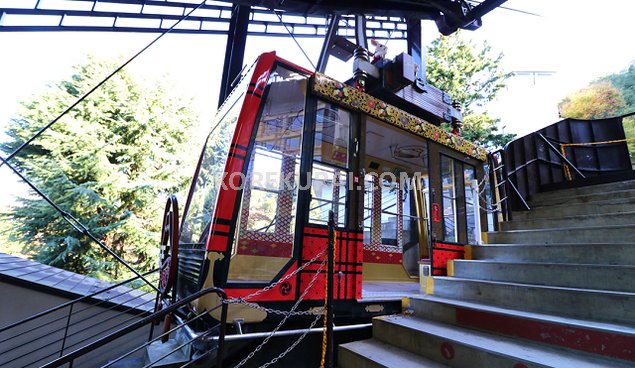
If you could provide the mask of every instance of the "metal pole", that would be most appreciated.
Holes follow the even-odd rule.
[[[69,310],[69,312],[65,329],[64,335],[60,352],[60,358],[61,356],[62,358],[65,347],[66,339],[67,339],[68,331],[72,314],[74,304],[71,304]]]
[[[232,83],[237,77],[242,70],[248,30],[249,18],[251,10],[250,6],[237,4],[233,6],[227,38],[223,70],[219,95],[219,107],[223,103],[232,90]]]
[[[327,278],[327,289],[328,289],[326,314],[327,322],[326,326],[327,332],[326,366],[330,368],[334,368],[334,350],[333,321],[334,317],[333,308],[333,283],[334,263],[335,229],[334,212],[329,210],[328,235],[328,245]]]
[[[337,33],[338,27],[339,27],[340,15],[334,14],[331,19],[325,39],[322,48],[319,58],[317,66],[317,71],[323,73],[324,73],[327,65],[331,47]]]
[[[228,309],[228,304],[221,301],[222,305],[221,308],[221,312],[220,329],[218,341],[217,362],[217,368],[222,368],[223,364],[225,346],[226,326],[227,317]]]

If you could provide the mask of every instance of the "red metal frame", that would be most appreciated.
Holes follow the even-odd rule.
[[[213,223],[210,230],[206,247],[207,251],[230,252],[229,234],[236,201],[239,192],[236,188],[240,187],[240,176],[231,174],[242,172],[245,164],[245,159],[266,85],[273,67],[277,59],[274,51],[260,56],[254,70],[247,93],[240,112],[231,145],[215,208]]]

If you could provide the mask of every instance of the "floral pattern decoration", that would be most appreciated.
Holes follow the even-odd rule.
[[[465,139],[454,135],[424,120],[380,100],[366,93],[330,78],[320,73],[315,73],[312,86],[314,93],[329,100],[367,114],[385,122],[416,134],[451,148],[459,152],[466,154],[482,161],[486,160],[486,150]]]

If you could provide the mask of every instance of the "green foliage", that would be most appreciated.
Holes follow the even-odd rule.
[[[559,105],[559,110],[562,117],[582,119],[597,119],[606,118],[619,115],[624,108],[625,104],[621,91],[608,81],[594,83],[570,95],[561,101]]]
[[[12,162],[54,202],[89,228],[103,243],[141,271],[150,269],[156,262],[162,208],[167,194],[179,191],[187,185],[191,174],[185,162],[192,162],[191,151],[188,147],[189,135],[196,120],[188,101],[173,94],[168,86],[162,83],[149,88],[137,83],[125,72],[120,72],[23,150]],[[8,230],[11,239],[20,243],[35,260],[72,271],[108,279],[119,279],[128,276],[127,271],[84,235],[70,227],[49,204],[35,195],[19,200],[13,211],[3,215],[12,224]],[[102,78],[117,67],[117,63],[90,58],[86,63],[75,67],[72,77],[55,84],[50,90],[23,103],[17,119],[11,120],[6,133],[11,139],[0,147],[7,155],[97,83]]]
[[[627,143],[631,160],[632,166],[635,171],[635,116],[631,116],[623,119],[623,125],[625,133],[625,137],[628,139]]]
[[[477,47],[474,43],[464,40],[461,36],[461,32],[457,32],[447,37],[442,36],[430,45],[427,55],[427,78],[429,83],[449,94],[453,100],[461,105],[464,117],[462,135],[478,144],[488,147],[502,146],[514,138],[514,134],[503,134],[497,133],[497,125],[499,121],[490,117],[484,112],[476,113],[475,108],[483,106],[487,102],[492,101],[500,90],[505,87],[505,81],[513,74],[503,72],[501,64],[503,54],[493,55],[490,46],[486,43],[481,47]]]
[[[427,54],[427,80],[433,85],[448,93],[454,101],[460,103],[466,116],[472,113],[474,108],[492,100],[501,89],[505,87],[505,82],[513,73],[504,73],[500,64],[504,54],[492,55],[491,47],[486,42],[480,50],[474,43],[467,41],[461,37],[461,32],[457,32],[450,36],[441,37],[432,42]]]
[[[610,82],[614,86],[621,91],[622,96],[624,100],[624,106],[620,114],[635,111],[635,64],[632,64],[625,70],[621,72],[603,77],[601,80]]]
[[[477,142],[486,148],[491,149],[505,146],[509,142],[515,138],[516,134],[506,133],[499,133],[498,128],[499,119],[495,119],[484,113],[480,114],[475,114],[467,115],[464,119],[464,126],[461,132],[461,135],[472,142]]]

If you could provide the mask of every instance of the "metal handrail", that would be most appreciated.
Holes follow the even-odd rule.
[[[154,313],[126,327],[101,338],[83,347],[44,365],[40,368],[49,368],[58,367],[68,363],[72,364],[74,360],[92,351],[132,332],[148,324],[152,323],[156,320],[201,297],[211,293],[216,293],[222,300],[227,299],[227,295],[221,288],[211,287],[202,290],[185,298],[179,300],[160,311]],[[218,346],[217,367],[222,367],[222,363],[224,344],[224,339],[226,330],[227,308],[227,304],[222,302],[221,311],[220,330]]]
[[[138,275],[132,278],[110,286],[104,289],[88,294],[76,299],[69,301],[47,310],[33,315],[11,324],[4,327],[0,328],[0,333],[20,325],[31,321],[72,305],[76,303],[82,302],[92,298],[100,294],[122,286],[135,280],[140,278]],[[144,277],[149,275],[159,270],[157,268],[147,272],[141,275]]]
[[[205,315],[221,307],[225,303],[222,303],[214,307],[201,313],[194,317],[186,321],[182,322],[173,328],[151,339],[145,343],[124,354],[102,366],[101,368],[105,368],[113,365],[140,350],[146,347],[159,340],[177,330],[184,327],[189,323],[193,322],[199,319]],[[158,360],[150,363],[151,365],[156,363],[183,347],[192,342],[205,336],[207,333],[195,336],[191,338],[184,344],[166,354]],[[218,342],[218,338],[214,339]],[[213,337],[209,340],[214,340]]]
[[[553,145],[545,136],[540,133],[536,133],[538,137],[539,137],[546,143],[548,148],[557,154],[559,158],[572,168],[582,179],[586,178],[585,175],[580,172],[577,167],[570,162],[560,151],[556,149]]]

